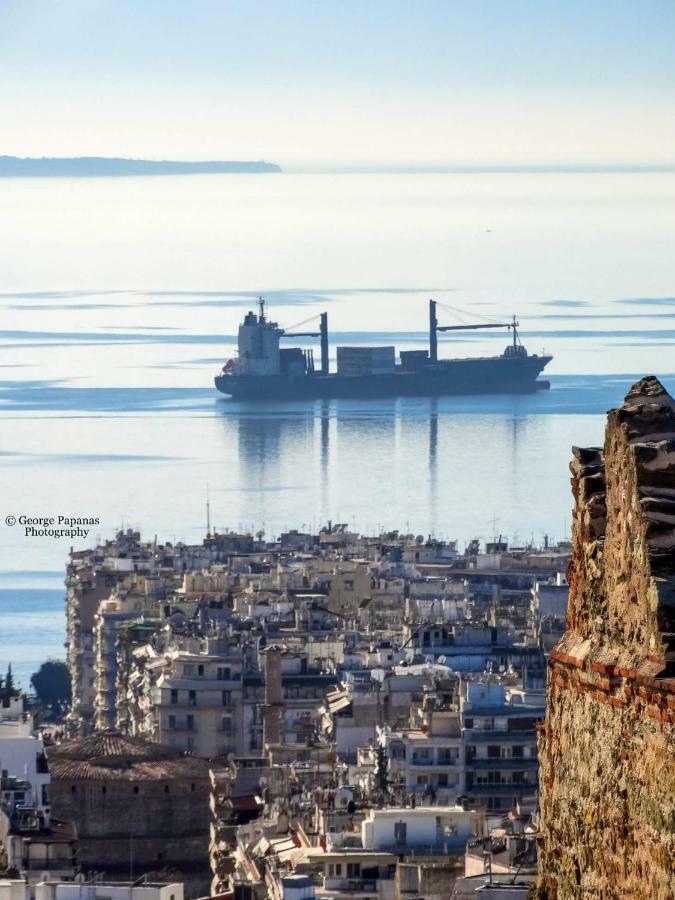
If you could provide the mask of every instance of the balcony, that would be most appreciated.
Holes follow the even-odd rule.
[[[463,854],[465,845],[465,837],[449,836],[443,839],[439,838],[435,843],[418,845],[409,843],[378,845],[377,852],[385,852],[412,858],[416,857],[445,856],[449,854]]]
[[[538,769],[538,758],[532,757],[476,758],[471,759],[467,758],[466,765],[467,769],[486,770],[526,770],[530,771]]]
[[[73,878],[76,871],[76,865],[74,859],[67,859],[23,858],[21,868],[29,872],[37,872],[48,871],[52,877]]]
[[[526,782],[516,783],[509,783],[505,782],[497,783],[474,783],[466,786],[466,794],[475,797],[479,797],[489,795],[501,795],[528,796],[537,791],[538,785],[536,781],[531,783]]]
[[[341,893],[364,893],[375,894],[379,892],[379,884],[378,880],[372,879],[350,878],[324,876],[322,883],[323,890],[330,891],[337,891]]]
[[[451,767],[461,765],[460,760],[456,758],[441,759],[435,760],[432,758],[427,758],[413,757],[409,764],[414,767],[426,768]]]

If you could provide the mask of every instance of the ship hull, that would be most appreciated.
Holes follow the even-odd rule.
[[[416,371],[398,371],[393,374],[344,376],[338,374],[294,376],[241,376],[227,373],[215,377],[215,386],[220,392],[238,400],[271,400],[282,401],[296,399],[380,398],[384,397],[500,394],[526,394],[548,386],[548,382],[538,382],[537,377],[553,357],[532,355],[518,358],[505,357],[447,360]]]

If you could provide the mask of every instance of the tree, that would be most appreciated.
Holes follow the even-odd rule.
[[[4,686],[7,691],[11,692],[15,690],[15,687],[11,663],[9,663],[5,680]]]
[[[50,659],[43,663],[38,671],[31,676],[31,684],[39,701],[46,706],[61,710],[69,705],[72,697],[70,677],[67,667],[64,662]]]

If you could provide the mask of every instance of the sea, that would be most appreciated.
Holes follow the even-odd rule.
[[[112,536],[119,528],[138,528],[147,539],[201,541],[207,527],[207,496],[212,528],[261,530],[270,537],[287,528],[314,529],[332,520],[369,533],[395,529],[465,542],[502,535],[517,544],[569,538],[571,505],[568,465],[572,446],[601,444],[605,411],[619,403],[635,379],[652,372],[675,391],[675,173],[579,172],[344,174],[288,172],[277,175],[201,175],[178,177],[0,179],[0,418],[0,549],[0,675],[9,662],[24,687],[43,659],[64,657],[63,573],[69,551]],[[311,330],[318,313],[327,311],[334,355],[337,344],[395,344],[402,349],[425,347],[428,299],[437,299],[441,324],[505,321],[516,313],[527,350],[552,353],[549,390],[526,396],[241,404],[216,393],[212,379],[235,350],[237,325],[262,294],[272,317],[290,332]],[[503,330],[449,333],[441,339],[441,357],[499,354],[510,338]],[[29,535],[22,524],[6,525],[6,517],[99,519],[80,540]]]

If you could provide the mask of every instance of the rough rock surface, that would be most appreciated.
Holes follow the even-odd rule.
[[[621,407],[608,414],[604,448],[575,449],[571,467],[574,500],[573,555],[569,570],[570,594],[566,634],[550,656],[547,716],[539,735],[541,828],[540,873],[536,894],[540,898],[675,898],[675,403],[655,377],[647,377],[633,385]]]

